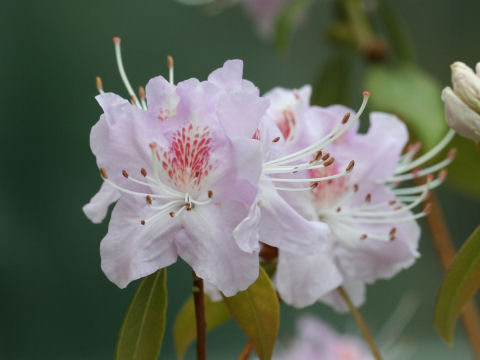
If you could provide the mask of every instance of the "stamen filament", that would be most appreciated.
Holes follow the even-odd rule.
[[[123,64],[121,50],[121,40],[118,36],[113,39],[114,43],[115,53],[117,65],[121,78],[128,93],[137,107],[141,109],[141,106],[136,95],[135,94],[126,74]]]
[[[432,158],[440,152],[444,147],[448,145],[448,144],[455,135],[455,131],[451,129],[447,132],[445,137],[433,148],[429,151],[415,160],[403,166],[399,166],[395,172],[395,174],[400,174],[418,167]]]

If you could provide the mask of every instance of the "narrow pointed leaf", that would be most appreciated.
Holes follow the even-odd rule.
[[[139,285],[130,304],[121,328],[117,345],[115,357],[116,360],[156,360],[160,352],[165,329],[166,312],[167,302],[166,275],[166,269],[161,269],[155,273],[144,278]]]
[[[279,327],[279,302],[273,285],[265,271],[261,267],[258,279],[247,290],[243,291],[232,297],[224,297],[224,300],[230,313],[242,330],[252,342],[258,355],[261,360],[270,360],[272,357],[275,343]]]
[[[193,296],[190,296],[189,298],[182,307],[176,317],[173,330],[175,351],[178,359],[183,359],[188,348],[196,338],[196,325],[194,303]],[[209,296],[205,295],[205,313],[207,328],[207,332],[225,323],[230,317],[230,315],[225,305],[222,301],[216,302],[212,301]]]
[[[477,290],[480,284],[480,225],[464,244],[456,256],[442,283],[441,287],[438,293],[434,313],[434,323],[437,330],[443,339],[449,344],[453,344],[453,334],[456,321],[464,305],[470,300]]]

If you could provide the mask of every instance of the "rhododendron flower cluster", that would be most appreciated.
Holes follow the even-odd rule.
[[[357,112],[339,105],[323,108],[310,105],[310,86],[295,90],[276,88],[262,97],[256,85],[243,79],[243,63],[239,60],[230,60],[209,75],[207,80],[188,79],[174,84],[171,58],[169,79],[155,77],[136,96],[129,82],[122,63],[119,37],[114,40],[120,74],[130,97],[130,102],[112,93],[105,93],[100,82],[98,101],[104,112],[92,129],[90,141],[103,181],[101,189],[83,209],[92,222],[102,221],[110,204],[116,203],[111,215],[108,231],[100,246],[102,269],[110,280],[122,288],[134,280],[148,275],[175,262],[179,256],[191,266],[197,276],[205,280],[207,289],[214,299],[217,288],[227,297],[246,289],[257,279],[263,251],[267,246],[279,251],[275,282],[280,297],[288,304],[302,307],[321,300],[341,310],[345,307],[335,288],[343,286],[358,306],[365,300],[365,286],[381,278],[389,278],[412,264],[419,255],[417,250],[420,230],[415,220],[425,215],[426,210],[415,210],[426,199],[429,190],[439,185],[445,177],[444,167],[452,161],[453,154],[440,163],[421,169],[422,165],[439,152],[451,139],[451,133],[434,149],[414,161],[419,145],[412,145],[401,155],[409,137],[405,125],[395,116],[383,113],[371,113],[368,133],[358,133],[358,120],[364,111],[370,93],[365,92],[362,104]],[[419,185],[404,187],[401,183],[416,178],[423,179]]]

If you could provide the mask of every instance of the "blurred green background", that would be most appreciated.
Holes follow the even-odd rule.
[[[242,58],[245,62],[245,75],[265,92],[274,86],[297,87],[310,82],[330,51],[322,35],[330,18],[332,1],[319,0],[310,12],[307,25],[296,33],[291,47],[286,54],[279,55],[270,44],[261,40],[241,7],[234,7],[215,17],[202,16],[200,9],[179,5],[172,0],[32,1],[6,1],[0,2],[0,116],[2,127],[0,133],[1,175],[0,182],[0,221],[1,237],[0,266],[0,359],[112,359],[119,328],[136,283],[122,291],[107,280],[100,269],[99,243],[106,231],[106,222],[101,225],[90,224],[80,209],[97,190],[101,182],[89,144],[89,131],[102,112],[95,101],[95,76],[102,76],[106,90],[126,95],[116,69],[111,37],[120,36],[123,40],[124,60],[133,85],[143,85],[153,76],[166,73],[165,58],[169,53],[175,57],[176,81],[191,77],[203,78],[227,59]],[[480,59],[478,40],[478,18],[480,3],[475,0],[405,0],[392,3],[413,34],[419,63],[445,85],[449,84],[449,65],[456,60],[461,60],[472,66]],[[432,309],[442,273],[426,230],[421,241],[422,258],[411,268],[390,281],[380,281],[368,290],[368,303],[362,310],[374,333],[378,331],[406,292],[415,294],[421,303],[415,315],[401,338],[415,349],[414,359],[471,359],[459,326],[454,349],[450,348],[438,338],[432,324]],[[458,247],[480,221],[480,200],[448,185],[438,190],[454,241]],[[180,261],[168,270],[169,300],[167,329],[161,359],[173,359],[172,320],[191,290],[191,273],[185,263]],[[235,359],[247,341],[232,321],[208,335],[209,359]],[[328,308],[319,304],[303,311],[317,314],[341,330],[351,326],[349,315],[336,315]],[[294,321],[299,313],[283,306],[279,342],[286,342],[294,330]],[[193,360],[194,354],[191,348],[187,357]]]

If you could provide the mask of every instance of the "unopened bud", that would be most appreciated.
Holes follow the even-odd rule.
[[[442,99],[445,105],[445,112],[448,124],[453,129],[459,134],[477,142],[480,140],[480,62],[476,67],[476,73],[470,68],[462,62],[456,62],[451,65],[452,75],[453,90],[449,87],[445,88],[442,93]]]

